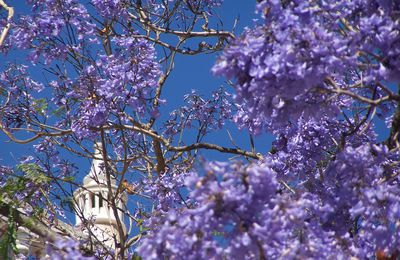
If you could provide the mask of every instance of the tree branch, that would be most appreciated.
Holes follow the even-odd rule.
[[[14,12],[14,8],[10,6],[7,5],[4,1],[5,0],[0,0],[0,6],[1,6],[6,10],[8,11],[7,22],[7,23],[0,36],[0,47],[2,46],[5,39],[11,26],[11,19],[13,18]]]
[[[199,149],[204,149],[215,150],[224,153],[229,153],[233,154],[242,155],[255,159],[260,159],[264,158],[260,154],[246,151],[241,149],[235,148],[228,148],[208,143],[196,143],[186,146],[175,147],[173,146],[167,146],[167,150],[172,151],[180,152],[183,151],[189,151]]]
[[[55,232],[49,228],[33,218],[27,216],[21,212],[17,209],[15,209],[14,212],[15,216],[14,218],[17,223],[22,226],[25,227],[35,234],[36,234],[50,242],[55,242],[58,240],[62,239],[62,235],[59,234]],[[0,215],[7,217],[11,214],[13,213],[13,207],[8,204],[4,202],[0,202]]]

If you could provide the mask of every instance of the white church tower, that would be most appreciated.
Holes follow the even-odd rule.
[[[117,221],[114,212],[108,203],[108,199],[109,189],[105,172],[103,160],[102,143],[96,142],[94,148],[94,157],[89,174],[84,177],[83,182],[83,186],[74,192],[74,196],[76,211],[76,226],[82,225],[82,215],[85,220],[92,219],[94,224],[86,230],[86,233],[94,235],[94,241],[100,241],[110,248],[115,250],[115,238],[119,243],[119,235],[117,225]],[[124,223],[124,213],[127,198],[125,192],[122,192],[116,201],[119,218],[123,226],[124,236],[126,233],[126,227]],[[118,187],[115,179],[111,176],[111,191],[113,196],[116,194]]]

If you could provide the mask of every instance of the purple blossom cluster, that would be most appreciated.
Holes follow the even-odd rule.
[[[49,138],[45,138],[42,142],[35,146],[36,152],[36,157],[30,156],[22,157],[19,164],[14,169],[10,167],[0,166],[0,189],[4,197],[15,207],[24,209],[24,213],[36,217],[41,217],[45,216],[47,223],[52,223],[56,218],[61,217],[65,219],[65,213],[61,208],[60,204],[53,203],[50,199],[54,196],[59,198],[65,195],[52,190],[58,185],[55,183],[57,179],[61,179],[74,177],[76,169],[72,164],[66,161],[62,161],[56,148],[51,142]]]
[[[155,209],[158,215],[166,215],[169,210],[177,209],[181,209],[184,205],[190,202],[186,200],[188,196],[185,196],[185,179],[188,175],[187,171],[183,170],[182,166],[177,165],[173,169],[168,171],[159,177],[154,180],[144,180],[144,185],[146,188],[145,192],[155,201]]]
[[[387,0],[325,1],[301,1],[262,0],[256,5],[262,19],[251,29],[246,29],[242,36],[232,39],[213,69],[214,73],[230,79],[236,92],[234,97],[223,89],[216,90],[208,100],[194,91],[184,97],[185,105],[173,111],[159,135],[153,128],[160,113],[157,105],[164,101],[159,96],[166,75],[162,76],[154,43],[163,39],[158,33],[177,34],[180,40],[214,32],[207,29],[207,22],[203,25],[201,33],[182,36],[183,30],[190,22],[205,19],[223,0],[183,1],[158,1],[92,0],[88,9],[78,0],[59,1],[31,0],[32,13],[14,20],[10,34],[1,50],[12,55],[16,51],[29,51],[29,60],[50,73],[48,83],[42,84],[35,80],[27,66],[8,65],[0,74],[0,127],[8,136],[24,129],[41,140],[34,145],[36,157],[25,157],[16,170],[0,165],[0,191],[13,200],[28,203],[27,213],[44,210],[50,221],[62,214],[57,203],[49,206],[51,196],[60,197],[53,185],[56,178],[68,183],[75,171],[73,165],[61,159],[56,143],[74,151],[75,147],[85,145],[84,141],[97,139],[100,131],[106,142],[107,155],[118,164],[111,170],[140,170],[151,175],[152,167],[168,164],[163,172],[142,181],[141,185],[155,203],[151,215],[138,210],[141,239],[137,251],[143,259],[342,259],[371,259],[380,254],[393,258],[400,253],[400,165],[399,140],[400,111],[399,96],[394,90],[400,78],[400,2]],[[271,151],[258,161],[207,162],[197,171],[192,169],[195,163],[189,151],[172,152],[174,137],[179,136],[179,145],[183,142],[182,133],[187,129],[196,130],[196,143],[231,119],[254,134],[270,131],[276,138]],[[51,259],[86,259],[80,251],[78,241],[63,239],[48,248]],[[391,129],[388,141],[378,141],[374,123],[375,115],[386,120]],[[189,50],[183,45],[181,52]]]
[[[345,144],[349,146],[357,147],[361,145],[376,142],[376,137],[373,130],[374,126],[372,123],[368,124],[361,124],[358,128],[364,130],[351,134],[357,124],[353,119],[346,120],[333,119],[325,115],[318,120],[311,118],[307,120],[302,117],[288,126],[277,131],[277,137],[274,142],[270,157],[275,161],[275,168],[279,174],[279,177],[287,181],[298,181],[299,179],[303,181],[314,179],[316,177],[310,172],[315,172],[317,177],[320,171],[325,170],[326,165]]]
[[[400,74],[398,63],[400,53],[399,30],[399,4],[395,1],[346,1],[294,1],[286,2],[267,0],[260,3],[257,8],[262,15],[262,21],[254,29],[249,29],[240,37],[230,44],[213,69],[214,73],[235,80],[236,101],[242,105],[236,118],[237,123],[243,127],[248,127],[253,133],[260,133],[264,128],[277,129],[292,120],[296,120],[301,116],[318,118],[326,114],[336,117],[339,111],[336,101],[332,102],[324,89],[330,89],[331,85],[327,84],[327,78],[346,83],[343,88],[355,82],[348,75],[355,71],[362,75],[362,84],[369,85],[384,80],[388,81],[397,79]]]
[[[37,64],[56,65],[46,70],[51,73],[50,82],[45,86],[53,97],[40,100],[42,107],[54,112],[50,116],[55,116],[59,119],[55,126],[61,128],[71,128],[78,137],[93,138],[97,135],[91,130],[118,122],[124,112],[137,113],[142,116],[153,112],[149,107],[160,73],[153,44],[131,32],[127,35],[122,33],[109,38],[109,47],[104,48],[99,44],[96,26],[84,5],[77,1],[30,1],[32,8],[31,14],[22,16],[14,22],[10,35],[7,39],[5,50],[11,52],[17,50],[30,50],[29,59]],[[30,78],[25,67],[19,68],[12,65],[12,69],[2,72],[0,79],[5,86],[5,91],[9,91],[12,97],[6,107],[6,112],[2,119],[5,126],[23,127],[33,124],[26,119],[35,117],[39,113],[32,108],[37,107],[36,102],[31,95],[43,89],[44,85],[37,83]],[[122,1],[93,1],[94,5],[109,14],[113,10],[121,10]],[[39,116],[49,116],[44,110]],[[76,73],[69,73],[72,69]],[[63,72],[60,67],[66,68]]]
[[[355,147],[349,146],[337,154],[336,158],[326,166],[324,173],[317,176],[319,168],[308,174],[316,176],[307,180],[307,185],[292,181],[283,185],[285,177],[277,179],[280,175],[277,161],[273,160],[251,165],[240,163],[207,163],[204,167],[204,174],[194,172],[185,179],[185,184],[190,190],[190,203],[179,207],[168,205],[156,208],[147,224],[150,230],[138,249],[139,254],[148,259],[170,258],[175,259],[185,258],[190,259],[206,258],[219,259],[240,257],[240,259],[279,258],[295,259],[303,258],[327,259],[336,257],[347,258],[351,257],[366,258],[373,257],[380,249],[390,255],[398,249],[400,229],[398,224],[400,200],[397,177],[386,181],[385,178],[399,172],[399,166],[391,163],[400,159],[398,154],[389,154],[385,147],[362,145]],[[160,201],[171,198],[164,193],[159,197]]]
[[[307,193],[297,196],[291,196],[287,194],[281,194],[280,187],[270,163],[266,162],[258,165],[247,166],[240,163],[229,164],[225,163],[207,163],[204,168],[206,172],[204,176],[194,173],[186,179],[186,184],[190,189],[190,197],[197,202],[179,210],[171,209],[165,214],[160,214],[157,210],[148,223],[150,231],[138,249],[139,254],[148,259],[170,258],[175,259],[193,259],[206,258],[217,259],[232,258],[249,259],[286,257],[291,259],[295,256],[322,258],[344,255],[339,246],[333,242],[333,233],[322,229],[313,215],[326,212],[328,208],[322,207],[315,197]]]
[[[392,157],[399,161],[399,154],[390,154],[385,146],[361,145],[357,147],[347,147],[341,152],[337,154],[336,159],[327,167],[324,178],[324,182],[317,188],[320,192],[326,203],[330,205],[332,212],[327,218],[324,224],[327,228],[334,230],[337,236],[348,237],[348,230],[353,229],[354,238],[347,238],[352,245],[351,250],[353,254],[360,258],[371,258],[379,249],[391,253],[397,251],[400,241],[400,228],[398,224],[400,204],[399,178],[393,178],[393,173],[400,171],[398,166],[391,164]]]
[[[228,46],[213,69],[215,73],[234,80],[237,105],[236,123],[254,133],[260,133],[265,129],[278,136],[271,151],[262,162],[247,164],[239,163],[206,163],[202,172],[194,172],[184,180],[190,192],[186,206],[156,209],[147,222],[149,232],[138,248],[139,254],[149,259],[167,258],[258,259],[282,258],[289,259],[345,259],[350,258],[369,259],[381,255],[394,258],[398,254],[400,227],[398,222],[400,205],[399,172],[400,155],[397,148],[390,150],[386,144],[377,144],[374,122],[368,117],[377,111],[384,117],[389,116],[393,129],[396,105],[392,100],[368,107],[359,103],[363,98],[382,99],[390,90],[384,82],[398,80],[399,44],[399,5],[393,1],[338,1],[330,2],[265,0],[257,6],[262,15],[262,23],[247,31]],[[354,93],[344,96],[332,94],[339,90]]]
[[[76,40],[81,40],[88,36],[93,36],[95,28],[95,24],[90,22],[89,15],[85,6],[74,0],[68,1],[34,0],[29,1],[32,6],[32,15],[27,15],[21,16],[19,20],[13,24],[13,29],[8,41],[6,49],[29,49],[30,53],[29,58],[35,63],[42,60],[47,64],[57,59],[65,59],[70,49],[74,45],[78,44]],[[67,36],[69,40],[62,40],[63,36]],[[76,34],[76,38],[72,39],[72,33]]]
[[[160,74],[159,67],[155,59],[156,55],[154,47],[145,39],[123,36],[114,39],[116,47],[115,53],[111,55],[100,55],[98,60],[93,64],[89,64],[84,70],[70,90],[67,94],[67,98],[71,98],[81,100],[80,106],[76,112],[76,116],[73,120],[72,129],[78,136],[85,137],[93,136],[94,133],[89,128],[104,126],[109,119],[114,118],[125,111],[133,111],[142,115],[151,112],[147,110],[148,102],[157,84],[157,80]]]
[[[129,2],[130,1],[124,0],[91,0],[91,2],[94,6],[100,15],[101,14],[103,17],[108,18],[121,18],[121,16],[126,18],[126,7]]]
[[[59,240],[53,245],[48,245],[46,249],[47,253],[47,254],[50,258],[51,259],[59,260],[68,259],[81,260],[85,260],[96,259],[93,257],[87,257],[83,255],[79,248],[80,248],[80,243],[77,241],[70,238],[63,238]]]
[[[2,94],[1,100],[2,110],[1,125],[6,128],[13,127],[18,128],[27,124],[30,117],[40,117],[40,111],[35,111],[35,99],[31,92],[41,92],[44,88],[43,84],[32,79],[27,69],[27,66],[21,66],[9,65],[4,71],[0,72],[0,90]]]
[[[24,208],[25,213],[29,215],[33,215],[39,207],[43,207],[45,201],[43,196],[43,192],[48,189],[48,183],[45,183],[40,180],[35,179],[35,175],[30,172],[26,173],[28,167],[24,167],[22,164],[18,166],[19,170],[15,170],[10,167],[4,166],[0,166],[0,189],[2,192],[2,201],[9,203],[14,207],[20,207]],[[30,161],[32,157],[28,157],[26,161]]]

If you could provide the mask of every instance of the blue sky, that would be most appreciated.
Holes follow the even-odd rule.
[[[215,62],[218,54],[205,54],[197,56],[177,56],[174,71],[166,83],[163,92],[163,98],[167,100],[167,104],[161,109],[162,118],[178,107],[183,104],[183,96],[195,89],[206,97],[214,90],[224,84],[224,79],[212,76],[211,68]],[[226,0],[219,11],[217,11],[224,23],[224,28],[228,29],[232,28],[235,19],[239,18],[238,24],[236,28],[236,35],[240,34],[244,27],[253,25],[253,20],[258,16],[254,14],[255,4],[255,0]],[[20,156],[28,155],[33,151],[32,144],[22,145],[11,143],[5,135],[0,133],[0,164],[12,166],[18,164]],[[245,149],[250,149],[249,136],[247,132],[237,130],[232,123],[228,126],[236,144]],[[79,168],[80,173],[77,180],[79,182],[88,173],[91,161],[68,154],[63,155],[76,164]],[[232,146],[225,128],[211,135],[206,140],[207,142],[214,143],[225,146]],[[273,139],[271,135],[266,134],[255,138],[255,145],[258,152],[265,153],[270,149],[270,145]],[[217,152],[203,151],[201,154],[206,158],[210,160],[223,160],[231,157]],[[28,11],[23,1],[9,1],[8,2],[14,5],[15,9],[17,15]],[[382,122],[378,122],[378,131],[382,140],[387,135],[388,131],[385,127]],[[21,56],[7,57],[11,60],[22,60]],[[5,64],[0,61],[0,68]]]
[[[204,54],[197,56],[177,56],[173,73],[166,83],[163,92],[163,98],[168,102],[161,108],[162,118],[166,117],[170,112],[183,104],[183,96],[187,93],[194,89],[206,97],[208,97],[212,91],[217,89],[224,84],[224,79],[212,76],[211,68],[215,62],[218,54]],[[253,24],[253,19],[257,17],[254,13],[255,5],[255,1],[235,0],[226,0],[221,8],[216,13],[221,19],[224,25],[224,29],[231,29],[236,19],[238,19],[235,34],[239,35],[243,28]],[[27,156],[33,152],[32,144],[23,145],[12,143],[4,134],[0,133],[0,164],[5,165],[14,166],[18,164],[20,156]],[[75,163],[78,167],[80,172],[77,180],[79,183],[88,172],[90,167],[90,160],[82,158],[66,153],[62,156]],[[238,131],[233,124],[229,124],[228,127],[234,139],[236,144],[245,149],[250,149],[249,134],[245,131]],[[205,140],[208,142],[230,147],[232,145],[225,128],[211,135]],[[267,135],[255,138],[257,151],[264,153],[269,150],[270,144],[273,136]],[[29,9],[22,0],[20,1],[6,1],[14,6],[16,15],[28,13]],[[201,155],[210,160],[223,160],[232,157],[217,152],[203,151]],[[16,54],[7,56],[7,61],[19,61],[24,62],[24,56],[22,53]],[[36,79],[41,73],[34,68]],[[6,64],[0,61],[0,69]],[[69,218],[72,216],[68,214]]]
[[[183,96],[187,93],[194,89],[206,97],[214,90],[224,84],[224,79],[212,76],[211,68],[215,62],[218,54],[203,54],[196,56],[186,56],[178,55],[176,59],[174,70],[170,77],[167,81],[163,90],[163,98],[167,100],[167,104],[162,107],[162,118],[166,118],[169,113],[183,104]],[[231,29],[236,19],[238,20],[235,32],[238,36],[244,27],[253,25],[253,20],[257,19],[258,15],[254,13],[256,1],[242,0],[225,0],[221,8],[215,12],[223,22],[224,29]],[[20,156],[27,155],[32,151],[32,144],[22,145],[11,143],[4,134],[0,134],[0,164],[10,165],[11,166],[17,164]],[[244,130],[239,132],[232,123],[228,127],[237,145],[249,150],[249,134]],[[223,129],[209,136],[205,141],[227,146],[231,145],[226,129]],[[255,138],[255,142],[257,151],[264,153],[269,150],[273,137],[266,134]],[[90,161],[67,154],[65,154],[66,158],[77,163],[80,170],[80,179],[84,176],[89,169]],[[15,9],[16,15],[23,14],[29,12],[29,8],[25,5],[25,1],[10,1],[6,1],[12,4]],[[201,154],[209,159],[216,160],[222,160],[228,157],[217,152],[206,151]],[[382,122],[378,122],[377,125],[380,139],[386,138],[388,131]],[[24,60],[23,55],[8,56],[8,61]],[[0,62],[0,68],[5,64]],[[39,70],[37,75],[41,75]]]
[[[184,94],[189,93],[193,88],[206,97],[214,90],[223,85],[223,79],[213,76],[210,71],[216,59],[217,54],[205,54],[197,56],[177,56],[174,70],[171,76],[168,80],[163,91],[164,97],[168,103],[162,107],[162,114],[165,115],[182,104]],[[226,0],[223,5],[216,13],[220,17],[224,24],[224,29],[229,29],[233,27],[233,23],[238,19],[236,30],[237,35],[242,31],[244,27],[253,24],[252,19],[258,16],[254,14],[255,1],[242,1]],[[0,136],[0,163],[10,165],[16,164],[20,155],[26,155],[31,149],[31,145],[20,145],[9,142],[7,137],[2,134]],[[15,3],[11,3],[15,9],[16,15],[27,13],[29,10],[24,1],[15,1]],[[238,144],[242,144],[248,147],[248,135],[233,130],[233,134]],[[208,141],[221,141],[221,136],[226,145],[227,137],[226,131],[222,131],[225,133],[219,133],[216,137],[208,139]],[[8,61],[24,61],[24,56],[22,55],[8,57]],[[87,164],[80,164],[81,170],[85,169]],[[5,64],[0,63],[0,67]],[[260,149],[264,151],[267,149]]]

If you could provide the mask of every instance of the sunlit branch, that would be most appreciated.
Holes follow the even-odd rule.
[[[335,93],[341,95],[346,95],[355,99],[362,102],[367,103],[371,105],[376,106],[380,104],[391,100],[400,101],[400,95],[395,95],[397,94],[392,93],[386,96],[376,99],[371,99],[357,94],[349,90],[341,88],[337,85],[333,79],[327,77],[326,82],[334,88],[332,88],[326,89],[328,88],[319,88],[318,90],[324,93]]]
[[[4,9],[8,11],[7,22],[7,23],[2,32],[1,31],[0,40],[0,47],[2,46],[5,39],[7,35],[9,30],[11,27],[11,19],[13,18],[14,12],[14,8],[10,6],[7,5],[4,1],[5,0],[0,0],[0,6],[4,8]]]
[[[61,239],[63,237],[62,236],[43,224],[36,220],[31,217],[26,216],[25,214],[14,208],[10,205],[1,201],[0,204],[0,214],[6,217],[10,216],[11,214],[15,214],[14,216],[14,220],[19,224],[22,226],[26,227],[28,229],[32,232],[46,239],[51,242],[55,242]],[[63,234],[66,235],[68,234]]]
[[[182,31],[166,29],[161,27],[156,26],[155,24],[151,23],[144,11],[140,11],[140,17],[138,17],[131,13],[129,13],[129,16],[133,19],[138,21],[142,24],[148,27],[152,30],[156,32],[171,34],[181,37],[185,38],[200,37],[224,37],[235,38],[233,34],[231,32],[223,31],[209,30],[200,32],[198,31]]]

